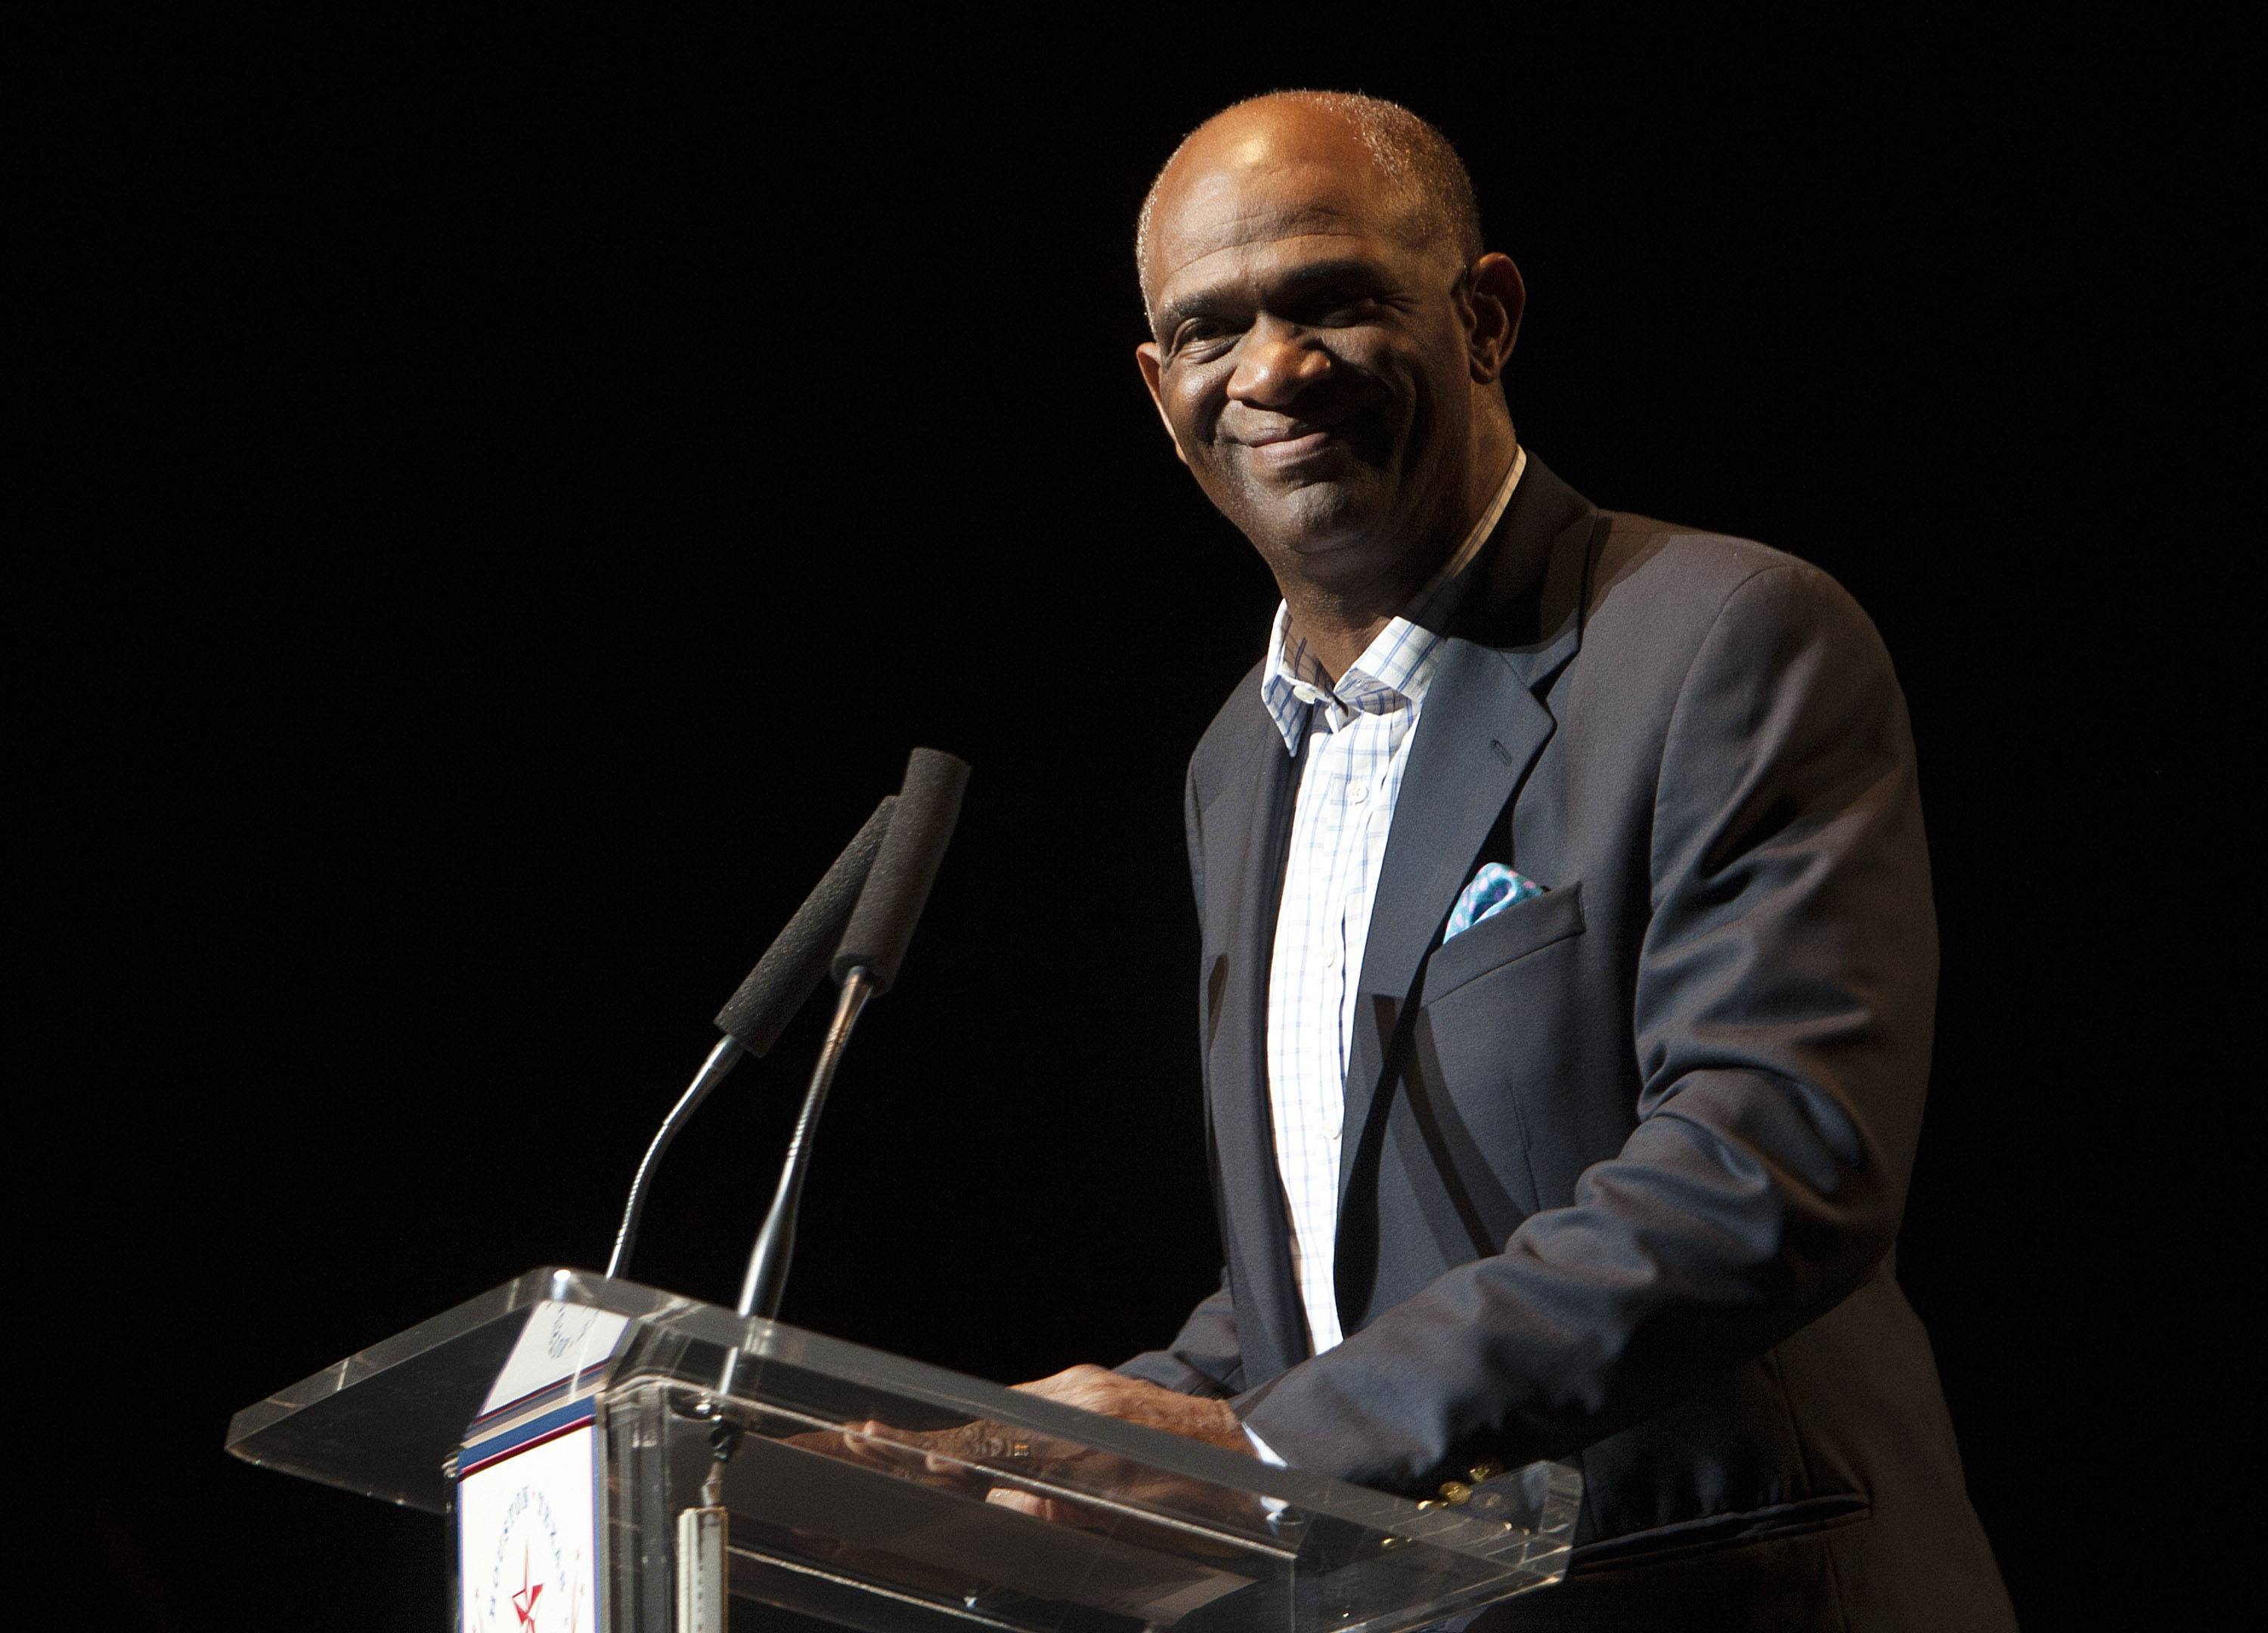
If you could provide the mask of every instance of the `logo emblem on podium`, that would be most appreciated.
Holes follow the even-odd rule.
[[[597,1633],[595,1428],[588,1415],[539,1433],[520,1445],[496,1451],[467,1471],[459,1482],[460,1624],[465,1633]]]

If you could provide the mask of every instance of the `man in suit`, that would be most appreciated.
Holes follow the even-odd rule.
[[[1261,666],[1234,691],[1192,758],[1186,818],[1203,935],[1199,1018],[1225,1277],[1167,1349],[1027,1388],[1337,1477],[1421,1495],[1478,1467],[1572,1458],[1587,1485],[1569,1581],[1486,1613],[1503,1627],[1999,1629],[2014,1623],[1963,1481],[1927,1343],[1891,1266],[1927,1074],[1935,974],[1934,923],[1905,712],[1888,658],[1865,615],[1824,574],[1764,547],[1596,509],[1519,445],[1501,388],[1524,298],[1513,263],[1483,251],[1469,180],[1440,136],[1404,110],[1366,99],[1290,92],[1227,109],[1183,143],[1145,202],[1138,249],[1152,333],[1138,360],[1178,456],[1274,572],[1284,599]]]

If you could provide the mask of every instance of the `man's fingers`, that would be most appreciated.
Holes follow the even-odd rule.
[[[1005,1507],[1054,1525],[1084,1524],[1088,1519],[1075,1504],[1011,1488],[995,1487],[987,1493],[984,1500],[989,1504]]]
[[[1189,1396],[1089,1365],[1082,1365],[1017,1387],[1024,1392],[1085,1409],[1237,1450],[1248,1450],[1233,1412],[1223,1402]]]
[[[1170,1394],[1144,1381],[1130,1379],[1098,1365],[1081,1364],[1052,1375],[1015,1387],[1020,1391],[1083,1409],[1111,1416],[1138,1417],[1138,1411],[1129,1409],[1129,1404],[1152,1393]]]
[[[841,1440],[848,1454],[852,1460],[873,1465],[886,1466],[906,1462],[912,1455],[907,1449],[895,1445],[882,1437],[891,1432],[887,1426],[872,1420],[846,1425],[841,1432]]]
[[[1019,1391],[1075,1405],[1083,1405],[1087,1398],[1097,1396],[1106,1389],[1108,1382],[1123,1381],[1116,1374],[1094,1365],[1080,1364],[1048,1377],[1015,1386]]]

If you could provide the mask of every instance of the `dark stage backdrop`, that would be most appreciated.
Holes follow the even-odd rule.
[[[1595,501],[1764,539],[1829,568],[1871,609],[1902,669],[1919,739],[1946,947],[1940,1059],[1899,1269],[1934,1333],[1979,1505],[2026,1615],[2164,1600],[2124,1549],[2174,1443],[2166,1401],[2207,1389],[2201,1262],[2181,1234],[2204,999],[2187,976],[2167,835],[2202,788],[2176,684],[2190,615],[2154,566],[2179,534],[2182,417],[2213,373],[2174,335],[2216,291],[2196,244],[2217,230],[2172,184],[2226,135],[2211,96],[1980,39],[1734,50],[1693,39],[1557,41],[1513,19],[1406,50],[1209,49],[1156,19],[1126,22],[1138,63],[968,26],[924,65],[754,39],[473,39],[294,26],[102,41],[55,63],[34,134],[60,360],[34,408],[62,449],[28,629],[46,829],[29,862],[69,902],[39,953],[63,989],[32,1019],[67,1048],[35,1089],[33,1260],[70,1286],[68,1358],[48,1351],[68,1567],[107,1627],[401,1629],[440,1624],[444,1526],[232,1463],[219,1447],[235,1408],[534,1264],[600,1264],[638,1149],[710,1042],[709,1017],[919,743],[973,762],[965,814],[899,988],[869,1011],[823,1129],[785,1315],[819,1330],[1008,1381],[1158,1342],[1217,1275],[1189,1026],[1195,948],[1178,808],[1186,753],[1262,643],[1273,588],[1172,460],[1130,360],[1142,329],[1128,239],[1140,193],[1180,132],[1233,96],[1287,83],[1351,86],[1406,99],[1460,144],[1532,300],[1508,388],[1523,439]],[[821,1026],[816,1011],[706,1109],[659,1177],[639,1277],[729,1300]]]

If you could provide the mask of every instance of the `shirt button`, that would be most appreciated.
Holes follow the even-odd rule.
[[[1348,798],[1352,803],[1360,804],[1368,799],[1369,791],[1366,785],[1359,783],[1351,784],[1348,791]]]
[[[1327,1136],[1328,1142],[1334,1146],[1341,1143],[1342,1130],[1334,1127],[1329,1133]]]
[[[1340,963],[1341,954],[1340,950],[1336,945],[1326,947],[1323,961],[1327,969],[1336,970]]]

